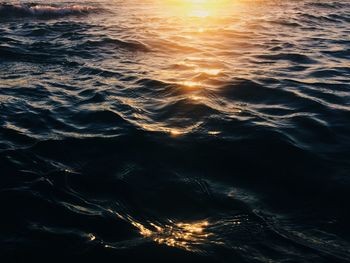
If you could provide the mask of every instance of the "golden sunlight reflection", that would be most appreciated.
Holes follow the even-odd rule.
[[[188,91],[205,90],[209,86],[219,81],[224,80],[227,76],[224,72],[226,66],[214,59],[208,58],[199,58],[193,59],[183,58],[182,61],[177,62],[170,66],[159,71],[157,77],[161,80],[169,83],[173,83],[178,85]]]
[[[139,126],[144,130],[145,130],[153,132],[162,132],[167,133],[171,136],[174,137],[178,137],[178,136],[187,134],[199,127],[202,124],[200,123],[196,123],[193,125],[183,128],[168,127],[164,127],[161,123],[157,124],[158,123],[151,123],[134,122],[136,126],[137,125]]]
[[[88,236],[90,241],[94,241],[96,239],[96,235],[95,237],[94,235],[90,233]]]
[[[169,47],[169,51],[172,55],[172,60],[176,62],[168,68],[163,68],[155,72],[157,79],[168,82],[178,84],[186,89],[204,89],[206,84],[213,83],[213,77],[223,77],[223,72],[226,67],[226,63],[221,60],[219,55],[212,52],[216,50],[212,43],[213,37],[218,38],[220,34],[223,34],[223,30],[226,26],[226,18],[230,9],[235,7],[230,0],[167,0],[165,1],[159,1],[159,8],[162,16],[171,21],[174,21],[176,26],[169,28],[166,32],[162,32],[167,39],[169,39],[169,43],[164,45],[165,48]]]
[[[222,87],[230,78],[228,71],[231,62],[223,59],[222,54],[217,52],[219,45],[226,45],[224,35],[227,29],[227,16],[231,17],[231,9],[237,8],[231,1],[225,0],[158,0],[156,10],[148,10],[151,16],[155,16],[170,22],[165,26],[160,22],[160,30],[153,28],[153,22],[149,24],[149,29],[159,34],[159,38],[152,37],[148,45],[166,53],[166,58],[150,56],[150,64],[157,65],[150,73],[149,78],[158,80],[169,85],[169,90],[174,92],[177,96],[170,99],[184,101],[183,105],[179,110],[179,114],[175,114],[165,121],[156,121],[138,112],[134,113],[132,119],[125,118],[145,131],[166,133],[171,137],[180,137],[198,131],[202,131],[202,123],[201,116],[188,117],[184,118],[181,111],[188,111],[202,107],[204,108],[227,111],[227,106],[222,106],[212,94],[214,89]],[[131,99],[124,104],[131,105],[135,104],[135,108],[143,108]],[[218,136],[221,131],[205,131],[212,136]],[[169,98],[165,97],[155,103],[169,103]],[[229,114],[235,114],[237,109],[230,110]],[[217,44],[216,39],[221,39]]]
[[[205,220],[189,223],[185,223],[181,222],[177,223],[169,220],[169,224],[163,226],[151,222],[149,227],[146,227],[140,223],[133,220],[131,220],[132,225],[137,228],[140,234],[144,237],[149,238],[158,243],[166,245],[171,247],[175,247],[183,249],[190,251],[196,251],[195,245],[207,242],[207,238],[211,235],[206,231],[209,224],[209,222]]]
[[[202,69],[200,68],[198,69],[196,69],[195,72],[200,73],[204,73],[208,75],[215,76],[219,75],[221,71],[221,69],[214,69],[202,68]]]
[[[196,9],[198,10],[193,10],[190,14],[191,16],[200,17],[208,17],[210,15],[210,11],[208,10],[200,9]]]
[[[211,135],[218,135],[222,133],[219,131],[209,131],[208,134]]]
[[[181,85],[189,88],[193,88],[200,87],[201,85],[201,83],[200,82],[192,81],[184,81],[180,83]]]
[[[203,18],[210,16],[216,15],[221,8],[222,8],[230,1],[226,0],[173,0],[168,0],[167,2],[172,5],[177,7],[177,8],[181,9],[182,13],[182,14],[186,14],[188,16]]]

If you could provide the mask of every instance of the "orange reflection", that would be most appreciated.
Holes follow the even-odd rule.
[[[141,224],[135,221],[131,221],[132,225],[133,225],[138,229],[140,234],[145,237],[149,238],[158,243],[168,245],[166,246],[176,247],[190,251],[196,251],[195,244],[206,243],[208,238],[210,234],[206,232],[207,227],[209,226],[209,222],[205,220],[191,223],[174,223],[169,220],[169,224],[162,226],[151,222],[148,228]]]
[[[197,17],[208,17],[210,15],[210,11],[208,10],[200,9],[196,9],[198,10],[194,10],[188,15],[192,16]]]
[[[215,69],[203,68],[200,68],[196,69],[196,72],[199,73],[204,73],[208,75],[215,76],[219,75],[221,73],[221,69]]]
[[[184,81],[180,83],[182,84],[180,85],[182,85],[189,88],[193,88],[200,87],[201,85],[201,83],[200,82],[192,81]]]
[[[139,122],[134,122],[134,124],[140,127],[144,130],[154,132],[161,132],[168,133],[170,136],[175,137],[182,135],[188,134],[189,133],[195,129],[198,128],[201,123],[195,123],[195,124],[185,128],[177,128],[165,127],[160,123],[156,123],[150,124]]]
[[[218,135],[222,133],[219,131],[209,131],[208,134],[211,135]]]
[[[221,9],[230,1],[226,0],[174,0],[168,0],[167,2],[172,5],[182,10],[182,14],[186,14],[188,16],[198,17],[203,18],[217,14],[220,9]]]
[[[90,241],[94,241],[96,238],[96,236],[91,233],[87,235],[89,236],[88,237]]]

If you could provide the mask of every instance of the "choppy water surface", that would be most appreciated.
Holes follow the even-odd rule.
[[[1,258],[8,262],[26,262],[30,259],[48,262],[67,260],[110,262],[137,262],[141,261],[160,262],[350,262],[349,191],[350,147],[350,2],[345,0],[255,1],[175,1],[137,0],[107,1],[95,2],[8,2],[0,4],[0,196],[1,208],[0,241]]]

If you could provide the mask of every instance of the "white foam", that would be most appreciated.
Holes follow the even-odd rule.
[[[13,16],[58,16],[73,15],[77,15],[91,12],[97,9],[89,6],[77,5],[56,6],[50,5],[40,5],[32,4],[34,5],[18,4],[0,4],[0,16],[10,17]]]

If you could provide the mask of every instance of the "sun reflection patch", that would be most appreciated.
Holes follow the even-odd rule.
[[[192,81],[184,81],[180,83],[182,85],[189,88],[193,88],[200,87],[201,85],[201,83],[200,82]]]
[[[221,72],[221,70],[219,69],[208,69],[204,68],[202,69],[200,68],[195,70],[197,71],[195,72],[200,73],[204,73],[208,75],[215,76],[219,75]]]
[[[189,14],[192,16],[196,17],[200,17],[204,18],[209,16],[210,15],[210,11],[209,10],[201,9],[197,9],[199,10],[194,10]]]
[[[196,17],[201,18],[205,18],[209,16],[212,16],[217,14],[219,10],[223,8],[223,6],[227,5],[228,1],[229,0],[175,0],[168,0],[167,3],[173,5],[182,10],[181,14],[185,14],[188,16]]]
[[[162,226],[152,223],[150,223],[150,227],[146,227],[138,222],[132,221],[131,223],[138,229],[140,234],[145,237],[149,238],[158,243],[166,245],[171,247],[175,247],[183,249],[190,251],[196,251],[195,244],[207,243],[207,239],[211,234],[206,231],[209,225],[209,222],[205,220],[201,221],[190,223],[175,223],[170,221],[168,225]]]

